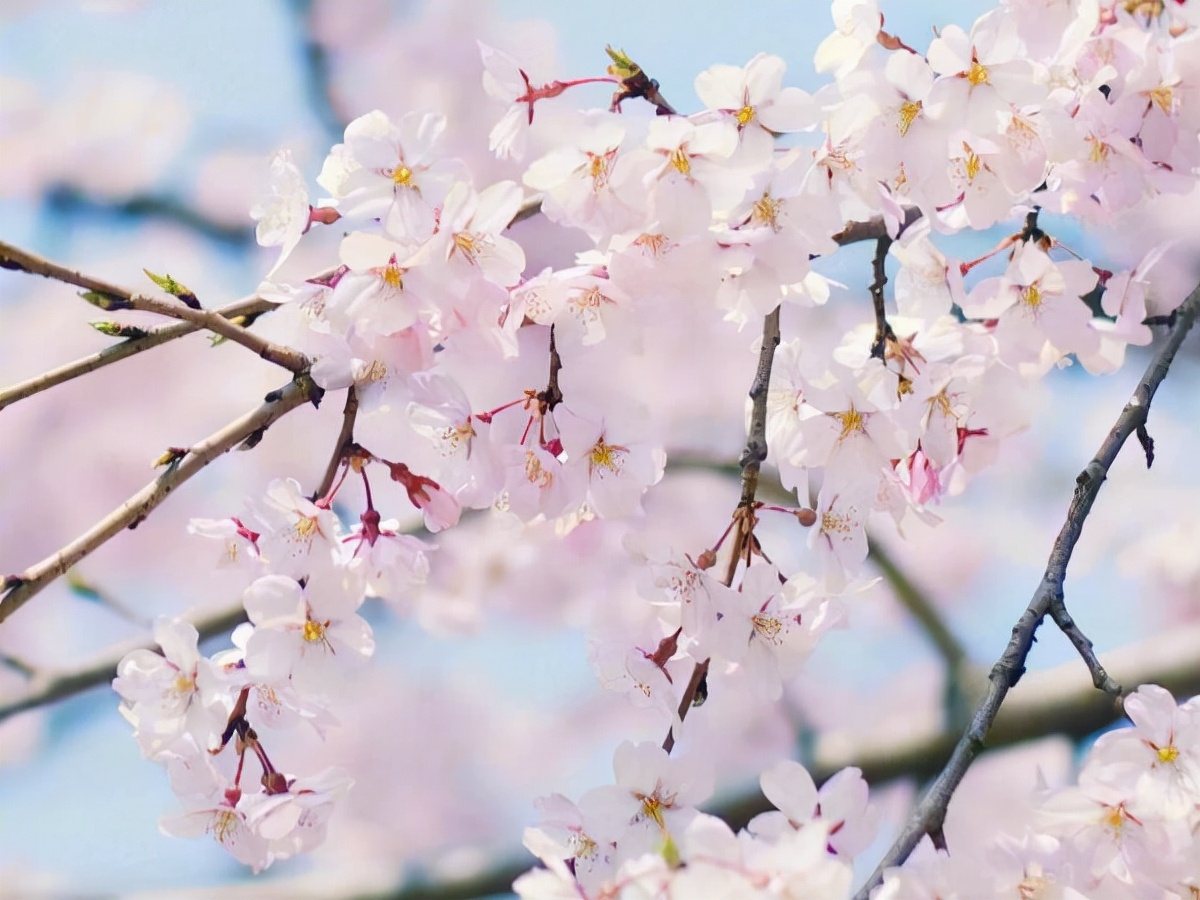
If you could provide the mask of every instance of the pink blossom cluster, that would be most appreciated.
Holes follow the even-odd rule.
[[[632,61],[614,49],[607,76],[539,83],[512,57],[481,44],[485,92],[505,105],[488,149],[523,166],[519,179],[477,185],[467,164],[438,151],[448,120],[437,111],[370,112],[350,123],[316,179],[327,195],[311,204],[303,176],[285,154],[273,161],[273,195],[254,209],[260,242],[282,250],[260,293],[280,303],[293,345],[313,359],[311,378],[328,393],[353,388],[360,415],[328,493],[306,497],[296,482],[277,481],[247,517],[194,523],[239,577],[249,623],[234,632],[234,648],[203,658],[186,624],[162,621],[156,632],[164,653],[127,656],[115,684],[144,754],[166,766],[186,813],[163,824],[174,833],[206,832],[255,869],[313,846],[346,779],[335,771],[297,777],[275,767],[266,749],[294,728],[324,729],[348,675],[374,651],[371,630],[358,612],[367,595],[401,600],[425,579],[432,546],[404,533],[398,519],[418,509],[429,533],[454,526],[468,509],[566,533],[592,520],[638,516],[680,435],[669,429],[672,396],[641,377],[656,351],[647,330],[668,321],[725,323],[728,352],[752,359],[759,322],[778,307],[782,332],[767,398],[767,456],[795,503],[743,505],[704,547],[633,547],[648,611],[640,629],[593,644],[592,661],[603,684],[660,711],[671,741],[689,736],[679,707],[690,672],[707,671],[707,690],[739,694],[750,704],[774,704],[825,632],[841,623],[846,598],[863,588],[869,521],[935,521],[932,508],[989,463],[999,442],[1025,425],[1022,398],[1045,372],[1075,360],[1094,373],[1120,368],[1128,345],[1149,343],[1148,317],[1167,315],[1181,299],[1158,292],[1153,266],[1165,249],[1147,246],[1137,267],[1114,273],[1077,256],[1039,216],[1103,225],[1162,194],[1193,191],[1200,162],[1200,21],[1194,2],[1156,4],[1007,0],[967,30],[945,27],[922,54],[886,31],[874,0],[834,0],[835,30],[815,60],[834,80],[814,95],[786,86],[783,60],[760,53],[744,66],[714,65],[695,79],[702,111],[675,114]],[[817,791],[803,769],[783,763],[763,776],[763,789],[779,809],[739,834],[694,808],[709,795],[704,777],[652,745],[625,745],[616,753],[616,782],[573,803],[556,796],[525,842],[548,866],[518,883],[525,897],[846,895],[852,858],[870,839],[865,784],[849,771]],[[1192,884],[1146,862],[1167,855],[1187,870],[1196,798],[1191,775],[1158,785],[1189,762],[1172,735],[1140,722],[1137,729],[1098,741],[1076,791],[1045,801],[1064,816],[1021,846],[1021,864],[1060,872],[1074,890]],[[848,222],[884,221],[881,249],[897,269],[894,315],[830,301],[840,287],[811,266],[853,239]],[[518,221],[532,213],[583,244],[569,264],[530,271]],[[1001,273],[973,281],[975,261],[950,258],[947,239],[1009,222],[1011,230],[986,257],[1004,261]],[[291,255],[314,227],[341,231],[336,260],[317,277],[290,277]],[[809,530],[799,565],[777,566],[753,529],[769,516]],[[612,109],[556,111],[549,136],[543,112],[578,85],[600,81],[616,87]],[[939,863],[891,874],[880,897],[928,896]],[[352,529],[334,511],[345,484],[361,483],[365,500]],[[639,96],[658,109],[652,118],[633,110]]]

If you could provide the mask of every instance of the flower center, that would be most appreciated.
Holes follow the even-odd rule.
[[[782,208],[782,201],[764,193],[762,197],[753,204],[751,219],[755,224],[769,227],[774,231],[779,231],[778,216]]]
[[[859,412],[851,405],[850,409],[843,412],[835,413],[831,414],[833,418],[839,421],[842,427],[839,436],[839,440],[843,440],[855,433],[865,431],[863,415]]]
[[[602,478],[606,474],[604,470],[614,473],[619,473],[623,462],[623,458],[628,452],[627,448],[617,445],[606,444],[602,438],[594,445],[589,454],[589,475],[594,474],[597,468],[601,469],[600,475]]]
[[[303,626],[303,637],[306,642],[315,642],[324,640],[325,636],[325,626],[321,623],[308,619]]]
[[[691,167],[689,157],[684,147],[680,146],[671,152],[668,157],[671,165],[681,174],[686,176],[690,174]]]
[[[735,117],[738,123],[739,127],[743,127],[750,123],[755,118],[755,110],[752,106],[746,105],[736,112]]]
[[[401,187],[413,187],[413,173],[411,169],[403,164],[393,169],[391,177],[394,184]]]
[[[922,101],[910,101],[903,104],[899,110],[899,116],[898,129],[901,136],[906,135],[913,122],[922,109]]]
[[[977,60],[973,60],[967,74],[967,79],[972,86],[989,83],[989,74],[987,68],[980,64]]]

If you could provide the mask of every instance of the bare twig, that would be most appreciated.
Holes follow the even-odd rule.
[[[880,360],[884,359],[887,341],[895,341],[895,335],[886,317],[884,298],[884,288],[887,282],[886,271],[886,256],[892,242],[890,237],[885,235],[876,239],[876,248],[873,260],[873,280],[869,288],[873,306],[876,325],[875,337],[871,349],[871,356]]]
[[[878,216],[864,221],[847,223],[841,232],[833,236],[833,240],[840,246],[846,246],[850,244],[889,237],[885,220]],[[901,234],[913,223],[922,217],[923,213],[918,207],[910,207],[905,210],[905,218],[900,224],[897,237]]]
[[[1200,310],[1200,289],[1199,285],[1178,309],[1175,325],[1155,354],[1141,380],[1097,454],[1078,477],[1066,520],[1053,546],[1043,578],[1025,611],[1014,627],[1010,641],[990,673],[988,690],[976,709],[971,722],[958,741],[948,761],[917,804],[904,830],[856,896],[856,900],[867,900],[871,889],[881,882],[886,868],[903,863],[925,834],[937,844],[944,839],[942,829],[948,804],[974,758],[984,749],[986,739],[1007,693],[1022,676],[1035,633],[1056,597],[1062,597],[1067,564],[1102,483],[1123,444],[1146,420],[1155,391],[1166,375],[1174,357]]]
[[[311,399],[312,387],[307,378],[302,378],[271,394],[263,404],[193,446],[158,477],[132,496],[85,533],[60,550],[21,573],[3,578],[0,587],[5,593],[0,598],[0,624],[47,585],[124,529],[135,527],[175,489],[220,456],[243,442],[255,442],[270,425],[283,415]]]
[[[1062,593],[1058,593],[1051,597],[1048,611],[1055,623],[1071,642],[1087,666],[1092,676],[1094,687],[1116,697],[1121,697],[1122,687],[1111,678],[1099,661],[1094,651],[1093,643],[1084,634],[1067,611]]]
[[[133,293],[123,288],[54,263],[4,242],[0,242],[0,267],[27,272],[73,285],[115,301],[113,308],[134,309],[147,311],[186,321],[243,345],[261,357],[294,373],[305,371],[311,363],[304,355],[290,348],[277,345],[231,322],[218,312],[192,308],[181,303],[169,302]]]
[[[117,665],[124,656],[136,649],[157,647],[156,643],[143,640],[134,640],[110,649],[91,662],[68,671],[47,671],[29,670],[30,680],[19,694],[0,703],[0,722],[18,713],[41,707],[78,694],[97,686],[109,683],[116,674]],[[240,603],[193,620],[201,641],[228,632],[247,619],[245,609]]]
[[[731,584],[742,554],[751,538],[754,518],[754,507],[761,465],[768,455],[766,435],[766,411],[774,354],[780,342],[780,308],[776,308],[764,318],[763,334],[756,374],[749,393],[752,403],[751,419],[745,447],[740,457],[742,488],[731,545],[730,559],[725,579],[726,586]],[[697,661],[679,704],[678,712],[680,723],[687,715],[705,683],[710,660]],[[674,727],[670,727],[662,745],[664,750],[670,754],[675,744]]]
[[[0,391],[0,409],[41,392],[121,360],[200,330],[200,326],[191,322],[180,322],[151,330],[145,336],[123,341]],[[242,317],[251,318],[276,307],[276,304],[253,295],[213,311],[218,315],[235,321]]]
[[[352,443],[354,426],[358,410],[357,394],[354,386],[349,386],[343,410],[342,424],[335,442],[335,446],[320,482],[310,499],[315,501],[325,497],[329,493],[341,463],[345,457],[347,447]]]

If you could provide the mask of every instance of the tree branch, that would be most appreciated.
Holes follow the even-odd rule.
[[[47,585],[125,528],[134,528],[176,488],[226,452],[245,441],[252,446],[267,428],[283,415],[311,399],[313,385],[304,377],[269,395],[262,405],[209,436],[168,465],[161,475],[132,496],[89,530],[60,550],[19,574],[5,577],[0,585],[0,624]]]
[[[218,312],[192,308],[181,303],[171,303],[131,292],[125,289],[57,264],[4,242],[0,242],[0,267],[39,275],[79,287],[115,301],[111,308],[143,310],[186,321],[243,345],[261,357],[294,373],[305,371],[311,363],[304,355],[292,349],[274,344],[253,333],[230,322]]]
[[[314,502],[326,497],[332,487],[340,465],[345,456],[347,447],[353,441],[353,432],[359,406],[355,388],[352,384],[348,389],[343,411],[343,421],[336,440],[334,449],[318,487],[309,498]]]
[[[118,664],[129,652],[138,649],[157,649],[156,642],[136,639],[109,650],[89,664],[67,671],[29,671],[31,678],[21,694],[0,703],[0,722],[14,715],[71,697],[95,687],[107,684],[115,677]],[[240,602],[233,606],[207,614],[192,621],[198,632],[200,641],[226,633],[246,620],[246,611]]]
[[[187,321],[152,329],[143,337],[128,339],[0,391],[0,409],[33,395],[121,360],[200,330],[200,325]],[[276,307],[274,303],[252,295],[213,311],[217,315],[233,321],[241,317],[251,318]]]
[[[746,444],[739,458],[742,483],[741,497],[735,514],[736,520],[731,545],[730,561],[725,580],[726,585],[730,585],[743,550],[753,534],[754,507],[761,464],[767,458],[766,421],[767,404],[774,354],[780,342],[780,309],[778,306],[764,318],[762,342],[755,377],[749,393],[753,403]],[[678,714],[681,723],[703,689],[709,665],[709,659],[697,662],[680,699]],[[675,744],[675,730],[672,724],[662,744],[664,750],[670,754]]]
[[[876,322],[875,336],[871,349],[871,357],[884,360],[888,340],[895,341],[895,335],[886,317],[884,298],[884,288],[887,282],[886,271],[886,255],[893,241],[886,234],[876,240],[876,248],[873,260],[873,280],[869,288]]]
[[[1062,596],[1067,564],[1098,492],[1116,456],[1129,436],[1145,423],[1155,391],[1165,377],[1173,359],[1200,310],[1200,285],[1178,308],[1175,324],[1154,357],[1096,456],[1076,479],[1076,488],[1063,526],[1055,542],[1042,580],[1014,629],[1007,647],[991,671],[987,692],[975,711],[971,722],[956,744],[947,763],[919,801],[903,831],[856,896],[856,900],[867,900],[871,889],[881,883],[885,869],[903,863],[926,833],[938,843],[942,836],[942,828],[948,804],[974,758],[984,749],[984,743],[1008,692],[1020,680],[1037,629],[1055,598]]]

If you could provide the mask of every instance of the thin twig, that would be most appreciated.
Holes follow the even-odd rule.
[[[247,347],[261,357],[294,373],[304,372],[311,362],[302,354],[290,348],[277,345],[229,321],[218,312],[192,308],[181,303],[169,302],[133,293],[123,288],[52,262],[4,242],[0,242],[0,268],[12,269],[53,279],[116,300],[115,308],[134,309],[151,312],[186,321]]]
[[[255,443],[265,430],[283,415],[310,400],[312,396],[312,384],[305,378],[290,383],[280,390],[272,393],[263,404],[196,444],[165,469],[164,473],[133,495],[93,527],[66,546],[18,575],[10,575],[0,582],[0,623],[4,621],[51,582],[105,543],[123,529],[135,527],[174,490],[217,458],[243,442]]]
[[[735,515],[736,520],[731,542],[730,559],[724,582],[727,586],[731,585],[740,559],[752,535],[754,524],[754,508],[761,465],[768,455],[766,432],[767,400],[775,351],[780,342],[780,307],[776,308],[764,318],[763,333],[756,373],[749,394],[752,401],[751,419],[746,444],[739,459],[741,470],[742,492]],[[681,723],[687,716],[705,682],[709,665],[709,659],[696,662],[688,684],[682,694],[677,711]],[[675,729],[671,726],[661,746],[670,754],[675,744]]]
[[[93,662],[67,671],[30,671],[31,679],[17,696],[0,703],[0,722],[21,712],[45,706],[103,684],[109,683],[116,674],[117,664],[131,651],[141,648],[155,649],[157,644],[138,639],[107,650]],[[247,619],[243,604],[239,603],[228,608],[210,613],[193,621],[201,640],[225,634]]]
[[[1123,444],[1146,420],[1153,396],[1167,373],[1173,359],[1200,310],[1200,285],[1179,308],[1174,326],[1154,357],[1096,456],[1079,475],[1066,520],[1054,544],[1043,578],[1012,632],[1011,640],[990,673],[988,690],[943,768],[919,801],[903,831],[856,896],[856,900],[867,900],[872,889],[882,881],[884,871],[905,861],[925,834],[944,847],[943,825],[948,804],[974,758],[984,749],[984,743],[1007,693],[1020,680],[1036,631],[1056,597],[1062,597],[1067,564],[1098,492]]]
[[[873,260],[873,280],[869,288],[873,306],[876,325],[875,337],[870,351],[873,358],[884,360],[888,340],[895,341],[895,335],[886,317],[884,297],[884,288],[887,282],[886,271],[886,256],[892,242],[891,238],[885,235],[876,239],[876,248]]]
[[[335,442],[335,446],[320,482],[310,499],[315,501],[325,497],[329,493],[341,463],[345,457],[346,450],[353,440],[353,431],[359,406],[355,386],[349,386],[343,410],[342,424]]]
[[[880,215],[864,221],[847,223],[841,232],[833,235],[833,239],[839,246],[843,246],[866,241],[889,237],[885,221]],[[898,238],[909,226],[924,216],[919,207],[910,207],[905,210],[905,218],[900,224],[896,237]]]
[[[1095,653],[1092,641],[1086,637],[1067,611],[1063,597],[1061,593],[1052,596],[1048,610],[1054,622],[1069,639],[1087,666],[1092,676],[1094,687],[1118,698],[1122,695],[1121,685],[1114,681],[1100,663]]]
[[[0,409],[33,395],[121,360],[200,330],[200,326],[191,322],[181,322],[150,330],[145,336],[126,340],[0,391]],[[250,318],[275,308],[276,304],[256,296],[250,296],[213,311],[217,315],[233,320],[243,317]]]

